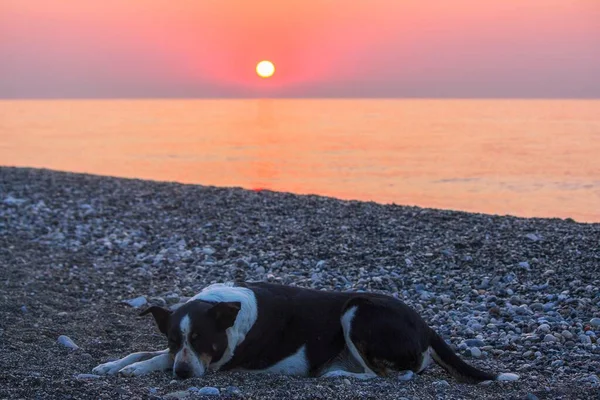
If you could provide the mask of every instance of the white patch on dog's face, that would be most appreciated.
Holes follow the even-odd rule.
[[[254,325],[258,317],[258,312],[257,301],[253,291],[247,288],[234,286],[231,282],[224,284],[214,284],[207,287],[188,301],[200,300],[212,302],[240,302],[241,308],[233,326],[226,330],[227,340],[227,347],[221,358],[213,361],[210,365],[211,370],[217,370],[233,358],[234,353],[238,345],[244,341],[246,335]]]
[[[185,315],[181,320],[179,328],[181,336],[182,343],[181,347],[175,356],[173,367],[173,372],[174,376],[183,378],[194,377],[199,377],[204,375],[210,361],[205,357],[198,356],[191,345],[191,340],[190,336],[193,335],[191,321],[189,315]]]

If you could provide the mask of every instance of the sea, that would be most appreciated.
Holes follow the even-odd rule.
[[[600,222],[600,100],[320,99],[157,99],[153,100],[0,100],[0,165],[30,167],[122,177],[331,196],[337,198],[514,216],[571,218],[580,222]]]

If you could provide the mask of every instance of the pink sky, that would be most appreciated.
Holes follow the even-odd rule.
[[[0,0],[0,97],[229,97],[234,96],[373,97],[600,97],[600,0],[293,0]],[[255,76],[254,66],[260,59],[271,59],[278,70],[273,78],[264,81]]]

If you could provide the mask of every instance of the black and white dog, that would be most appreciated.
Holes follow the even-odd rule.
[[[102,364],[92,370],[99,375],[119,373],[131,376],[172,369],[175,377],[184,378],[203,376],[208,370],[237,370],[295,375],[332,377],[349,376],[364,379],[385,375],[392,371],[411,371],[419,373],[426,368],[432,359],[460,381],[475,383],[490,380],[517,380],[518,376],[510,373],[496,374],[482,371],[462,361],[436,332],[432,330],[415,311],[399,300],[388,296],[370,293],[329,292],[265,283],[242,283],[238,284],[215,284],[207,287],[174,312],[154,305],[140,314],[152,314],[160,330],[168,339],[168,350],[133,353],[119,360]]]

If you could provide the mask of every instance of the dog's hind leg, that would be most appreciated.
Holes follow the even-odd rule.
[[[340,377],[352,377],[363,380],[375,378],[379,375],[370,368],[365,359],[365,355],[361,352],[352,339],[353,323],[357,308],[357,306],[353,306],[346,309],[342,315],[340,322],[341,322],[346,345],[351,357],[360,364],[364,372],[351,372],[343,369],[330,371],[321,376],[327,378]]]
[[[99,375],[111,375],[115,374],[124,368],[135,363],[142,362],[147,360],[150,361],[155,358],[163,356],[170,358],[168,349],[164,349],[166,350],[151,352],[141,352],[133,353],[121,359],[101,364],[94,368],[92,372]]]
[[[425,323],[394,300],[385,298],[371,297],[356,297],[348,301],[344,307],[340,321],[346,345],[350,353],[362,366],[363,372],[356,374],[334,371],[323,376],[352,376],[362,379],[378,376],[385,376],[394,371],[411,371],[417,373],[423,370],[428,360],[429,330]]]

